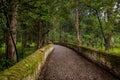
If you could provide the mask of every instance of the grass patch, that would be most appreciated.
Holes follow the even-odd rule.
[[[112,55],[115,55],[120,56],[120,48],[114,48],[109,51],[109,52],[114,54]]]
[[[112,52],[120,53],[120,48],[114,48],[113,47]]]

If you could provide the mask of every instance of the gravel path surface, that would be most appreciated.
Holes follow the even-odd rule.
[[[56,45],[55,44],[55,49],[51,54],[47,60],[47,61],[44,68],[43,69],[38,80],[118,80],[116,79],[110,74],[100,68],[94,64],[85,59],[81,56],[80,57],[77,53],[70,49],[62,46]]]

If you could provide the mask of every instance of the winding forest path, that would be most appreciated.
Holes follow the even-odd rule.
[[[115,79],[112,75],[105,71],[101,69],[101,68],[90,62],[81,56],[79,55],[74,51],[68,48],[61,46],[57,45],[53,46],[55,47],[54,51],[50,54],[49,58],[48,58],[44,68],[43,69],[41,75],[40,73],[40,77],[39,80],[118,80],[116,79]]]

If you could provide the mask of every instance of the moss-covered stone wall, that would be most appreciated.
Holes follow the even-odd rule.
[[[59,44],[70,48],[76,51],[81,55],[85,57],[90,60],[96,64],[100,66],[108,71],[116,77],[118,77],[120,80],[120,56],[118,55],[119,56],[115,55],[113,54],[115,53],[112,53],[101,51],[95,49],[89,48],[83,46],[79,46],[74,44],[63,43],[59,43]]]
[[[13,66],[11,68],[7,69],[4,71],[0,73],[0,80],[36,80],[38,77],[42,67],[43,66],[45,61],[46,61],[47,56],[50,54],[53,49],[53,44],[50,44],[38,50],[31,55],[27,57],[21,61],[17,63]]]

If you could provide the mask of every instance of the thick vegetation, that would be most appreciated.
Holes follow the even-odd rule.
[[[60,42],[66,42],[78,44],[83,45],[88,47],[92,47],[97,49],[110,51],[114,53],[115,54],[119,55],[120,49],[120,1],[118,0],[67,0],[0,0],[0,70],[2,70],[11,66],[18,61],[19,61],[37,49],[48,43],[53,42],[59,41]]]

